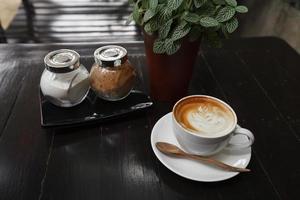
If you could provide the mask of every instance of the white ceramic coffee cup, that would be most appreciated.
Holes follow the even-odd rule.
[[[227,104],[221,100],[214,97],[203,95],[191,95],[193,96],[188,96],[181,99],[174,105],[173,110],[172,117],[173,125],[173,129],[176,138],[181,147],[188,152],[194,154],[206,156],[212,155],[218,153],[226,147],[233,149],[242,149],[250,147],[254,141],[254,137],[251,131],[247,130],[249,129],[241,128],[237,123],[237,118],[236,114],[232,108]],[[189,98],[193,98],[195,97],[203,97],[211,99],[221,104],[227,108],[232,112],[233,116],[234,124],[231,129],[230,129],[218,136],[205,136],[191,131],[185,128],[179,123],[174,115],[175,110],[180,103]],[[234,143],[230,140],[237,135],[243,135],[247,137],[247,141],[240,143]]]

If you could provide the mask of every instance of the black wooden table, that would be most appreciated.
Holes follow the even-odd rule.
[[[104,44],[74,44],[70,45],[56,44],[1,44],[0,49],[0,191],[0,200],[14,200],[27,199],[31,200],[102,199],[210,199],[299,199],[300,195],[300,93],[300,56],[283,41],[275,38],[258,38],[228,41],[224,48],[215,50],[204,47],[199,56],[190,89],[190,94],[206,94],[218,97],[229,103],[236,111],[241,125],[252,130],[256,138],[249,167],[253,172],[241,174],[229,180],[213,183],[204,183],[187,180],[170,171],[158,161],[151,149],[150,140],[151,129],[158,119],[171,110],[172,104],[157,102],[150,110],[109,122],[73,128],[41,128],[40,123],[40,116],[38,92],[39,81],[43,68],[43,56],[51,50],[61,48],[70,48],[78,51],[82,57],[82,63],[89,67],[93,62],[92,53],[95,48]],[[147,85],[148,80],[143,47],[143,43],[127,43],[121,44],[128,49],[132,63],[140,69],[142,75],[141,80]]]

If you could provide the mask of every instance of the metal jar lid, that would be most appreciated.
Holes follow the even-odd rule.
[[[80,56],[76,51],[68,49],[59,49],[61,50],[57,50],[50,52],[45,56],[44,61],[45,67],[50,71],[56,73],[65,73],[70,72],[76,69],[80,66]]]
[[[127,50],[124,48],[120,46],[114,45],[108,45],[99,48],[94,51],[94,58],[96,63],[103,67],[115,67],[119,66],[124,63],[127,59]]]

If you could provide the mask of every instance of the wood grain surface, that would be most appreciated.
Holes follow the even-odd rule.
[[[256,139],[252,149],[252,156],[249,166],[252,172],[240,174],[229,180],[213,183],[204,183],[187,180],[171,172],[158,161],[151,149],[150,136],[152,128],[158,119],[171,110],[172,104],[165,102],[155,102],[154,106],[146,112],[138,113],[118,120],[73,128],[41,128],[40,123],[40,116],[38,92],[40,76],[44,68],[43,57],[49,51],[61,48],[71,48],[81,53],[81,62],[89,68],[93,64],[92,51],[105,43],[81,44],[0,44],[0,200],[28,199],[32,200],[101,199],[160,199],[164,200],[185,199],[221,200],[260,199],[298,199],[300,195],[300,162],[299,158],[300,146],[300,100],[300,56],[284,42],[276,38],[251,38],[228,41],[222,49],[213,49],[203,46],[198,58],[189,90],[189,94],[205,94],[215,96],[229,103],[237,113],[240,125],[253,131]],[[141,89],[148,92],[148,78],[143,46],[142,42],[120,44],[128,49],[131,62],[139,69],[139,75],[142,82]]]

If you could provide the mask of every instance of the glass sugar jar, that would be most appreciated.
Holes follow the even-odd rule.
[[[87,95],[89,90],[89,73],[87,69],[80,62],[80,55],[75,51],[67,49],[62,49],[54,51],[47,54],[44,59],[45,69],[42,74],[40,82],[40,87],[42,92],[46,99],[52,103],[57,106],[64,107],[71,107],[77,105],[83,101]]]
[[[136,69],[132,66],[127,57],[127,50],[121,46],[111,45],[107,45],[99,48],[95,50],[94,55],[95,62],[91,69],[90,76],[90,86],[100,98],[110,101],[115,101],[120,100],[128,96],[134,85],[136,77]]]

